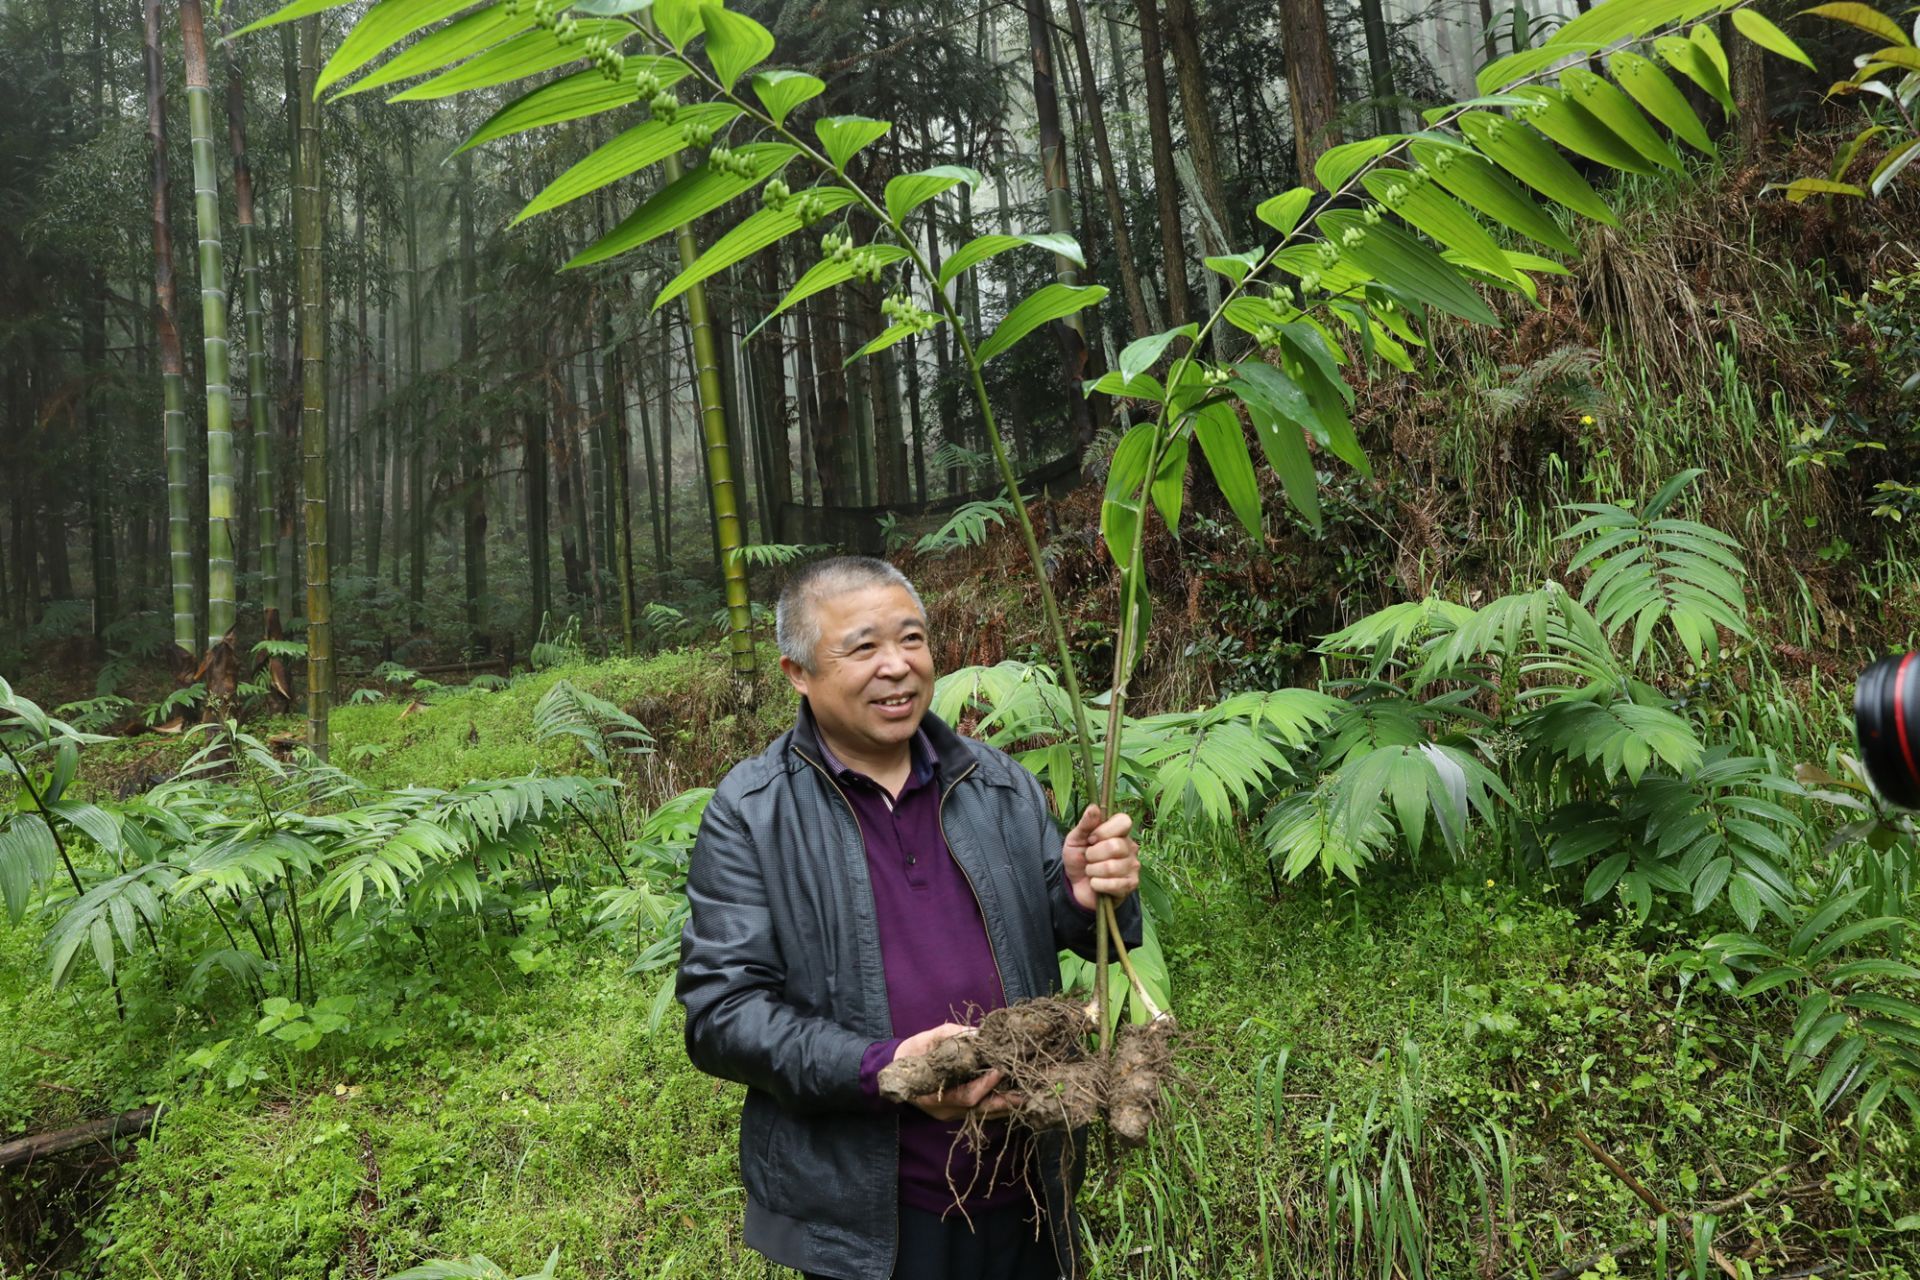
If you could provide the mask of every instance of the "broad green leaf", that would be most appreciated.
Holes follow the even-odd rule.
[[[1296,324],[1281,328],[1281,370],[1306,393],[1315,415],[1302,422],[1318,443],[1364,476],[1372,476],[1371,466],[1354,433],[1347,411],[1356,394],[1340,375],[1330,343],[1316,325]]]
[[[582,60],[578,45],[561,45],[550,33],[536,28],[506,41],[389,99],[393,102],[443,99],[473,90],[504,84]],[[613,42],[616,47],[637,34],[629,22],[598,18],[579,24],[582,38],[595,34]],[[632,83],[616,84],[602,80],[608,89],[625,89],[629,101],[632,97]]]
[[[752,82],[753,88],[769,115],[777,125],[784,123],[786,116],[796,107],[820,95],[825,90],[824,82],[815,76],[791,70],[773,70],[755,75]]]
[[[1292,233],[1316,193],[1311,188],[1298,187],[1262,201],[1256,208],[1255,213],[1258,218],[1284,235]]]
[[[1110,370],[1097,379],[1086,380],[1083,385],[1083,395],[1101,394],[1165,403],[1167,396],[1166,388],[1153,375],[1142,373],[1128,380],[1117,370]]]
[[[1258,486],[1242,426],[1231,406],[1223,402],[1215,402],[1198,409],[1193,416],[1193,433],[1218,485],[1230,508],[1256,546],[1263,546],[1262,509]]]
[[[651,21],[671,42],[677,50],[683,53],[692,39],[704,30],[702,14],[703,0],[653,0],[650,9]]]
[[[1203,266],[1226,277],[1236,285],[1240,284],[1264,255],[1264,250],[1257,248],[1237,254],[1210,256],[1203,259]]]
[[[1726,7],[1726,0],[1609,0],[1606,5],[1598,5],[1574,18],[1558,29],[1544,46],[1558,50],[1562,57],[1574,52],[1585,53],[1626,38],[1640,38],[1659,28],[1694,19]]]
[[[1244,361],[1234,367],[1240,376],[1229,382],[1226,387],[1246,404],[1264,454],[1276,472],[1291,503],[1318,533],[1322,527],[1317,495],[1317,479],[1305,436],[1305,424],[1319,416],[1306,394],[1280,370],[1257,361]]]
[[[234,39],[258,30],[321,13],[346,5],[351,0],[296,0],[289,4],[239,29],[228,39]]]
[[[455,154],[500,138],[608,111],[635,102],[637,94],[631,77],[611,82],[596,69],[588,69],[536,88],[500,109],[457,149]]]
[[[1465,260],[1486,272],[1521,284],[1526,278],[1512,268],[1502,250],[1468,210],[1427,183],[1415,183],[1411,174],[1403,170],[1380,170],[1364,175],[1362,181],[1368,193],[1402,219],[1444,245],[1460,253]]]
[[[1683,94],[1654,62],[1633,52],[1622,50],[1612,56],[1610,67],[1618,84],[1644,109],[1690,146],[1708,155],[1716,155],[1717,151],[1698,116]]]
[[[1815,195],[1844,195],[1856,197],[1865,197],[1868,191],[1856,185],[1815,178],[1801,178],[1784,185],[1788,200],[1792,203],[1800,203]]]
[[[1310,273],[1319,277],[1322,289],[1331,295],[1358,292],[1371,278],[1365,270],[1345,256],[1339,257],[1330,269],[1319,260],[1317,244],[1295,243],[1274,255],[1273,266],[1297,277],[1303,277]]]
[[[751,337],[768,321],[813,295],[854,279],[855,265],[850,261],[838,261],[824,259],[815,263],[795,284],[767,316],[746,336]],[[891,264],[909,256],[905,249],[897,245],[875,244],[868,247],[869,251],[880,265]]]
[[[1581,108],[1646,160],[1677,171],[1682,167],[1679,157],[1627,95],[1606,80],[1583,67],[1564,70],[1561,79],[1562,86],[1568,90],[1570,101]]]
[[[54,874],[59,851],[52,832],[44,818],[37,814],[19,814],[6,827],[0,827],[0,893],[11,921],[17,924],[24,916],[34,890]]]
[[[1920,73],[1920,51],[1910,46],[1898,46],[1879,49],[1868,56],[1871,62],[1900,68],[1906,71]]]
[[[978,171],[964,166],[942,165],[921,172],[896,176],[888,181],[885,191],[885,204],[889,215],[895,223],[903,222],[907,214],[924,202],[963,182],[976,189],[984,179]]]
[[[1298,317],[1298,311],[1291,307],[1283,308],[1272,299],[1242,294],[1228,300],[1221,313],[1223,319],[1250,334],[1258,335],[1265,329],[1274,327]]]
[[[1575,53],[1598,53],[1605,45],[1596,45],[1586,49],[1558,48],[1542,45],[1502,57],[1486,65],[1476,76],[1476,88],[1480,94],[1500,96],[1495,92],[1547,69]],[[1607,0],[1611,4],[1617,4],[1620,0]]]
[[[796,209],[797,201],[791,200],[782,208],[763,207],[729,230],[664,287],[650,307],[655,311],[687,289],[800,229],[802,225]],[[831,213],[855,201],[855,193],[845,188],[829,187],[815,191],[814,197],[822,214]]]
[[[843,363],[843,368],[864,357],[894,345],[917,332],[913,327],[899,323],[890,326],[879,335],[846,359]]]
[[[1383,221],[1368,226],[1361,214],[1342,210],[1320,214],[1316,223],[1334,244],[1377,279],[1411,301],[1431,306],[1461,318],[1498,328],[1499,319],[1454,268],[1408,233]]]
[[[315,86],[316,95],[390,49],[406,37],[467,8],[472,0],[381,0],[363,15],[317,75]]]
[[[1554,201],[1609,226],[1618,226],[1618,219],[1594,191],[1545,139],[1524,125],[1485,113],[1473,112],[1462,116],[1459,123],[1463,132],[1483,154],[1506,171]]]
[[[1532,126],[1560,146],[1614,169],[1645,175],[1653,174],[1654,168],[1637,150],[1561,90],[1530,87],[1517,91],[1535,98],[1535,108],[1529,119]]]
[[[577,14],[600,17],[613,17],[638,12],[651,6],[653,0],[574,0],[572,7]]]
[[[542,191],[513,219],[514,224],[590,193],[659,162],[685,148],[683,130],[689,125],[720,129],[741,114],[740,108],[723,101],[682,106],[672,122],[652,119],[626,130],[581,159]]]
[[[1337,191],[1356,173],[1371,161],[1393,149],[1403,139],[1401,134],[1387,134],[1331,147],[1320,155],[1314,166],[1315,177],[1328,192]]]
[[[437,71],[496,45],[529,29],[533,24],[530,10],[524,7],[517,14],[509,11],[509,5],[500,3],[461,18],[422,37],[378,68],[337,93],[334,101],[415,76]]]
[[[749,143],[734,152],[751,166],[745,177],[719,171],[704,163],[650,198],[605,236],[569,261],[563,269],[571,269],[598,262],[636,248],[707,213],[756,186],[779,171],[799,152],[795,146],[781,143]]]
[[[1447,159],[1441,162],[1442,148],[1416,140],[1412,148],[1416,160],[1442,186],[1466,204],[1505,227],[1571,257],[1578,257],[1578,246],[1544,210],[1490,162],[1478,154],[1446,150]]]
[[[1040,325],[1072,315],[1100,301],[1108,293],[1104,286],[1076,286],[1054,283],[1042,288],[1014,307],[977,351],[977,359],[983,364],[1003,352]]]
[[[1905,168],[1920,158],[1920,138],[1915,138],[1904,145],[1892,148],[1874,169],[1868,180],[1872,194],[1877,197],[1883,194],[1892,181]],[[1907,390],[1912,390],[1916,384],[1911,379],[1904,385]]]
[[[1754,9],[1742,7],[1734,10],[1731,16],[1734,27],[1750,41],[1779,56],[1802,63],[1810,69],[1814,69],[1814,63],[1785,32]]]
[[[889,122],[849,115],[824,118],[816,123],[815,130],[830,162],[837,171],[844,172],[846,163],[863,148],[887,133],[891,126]]]
[[[1655,50],[1669,66],[1692,81],[1717,101],[1728,116],[1736,113],[1726,79],[1716,63],[1695,43],[1679,36],[1663,36],[1654,41]]]
[[[1180,327],[1134,340],[1122,349],[1116,363],[1123,382],[1129,382],[1136,376],[1149,370],[1161,357],[1167,347],[1177,338],[1198,339],[1198,324],[1190,323]]]
[[[1698,24],[1691,29],[1688,38],[1706,57],[1717,71],[1723,83],[1731,85],[1729,60],[1715,30],[1708,24]]]
[[[975,238],[955,252],[943,265],[938,278],[939,287],[943,288],[964,271],[1007,250],[1026,245],[1045,249],[1084,268],[1085,261],[1077,242],[1069,235],[1054,233],[1035,233],[1019,235],[986,234]]]
[[[1140,491],[1145,482],[1149,457],[1153,451],[1157,428],[1153,422],[1141,422],[1130,429],[1116,447],[1110,460],[1100,516],[1102,537],[1116,566],[1124,572],[1132,562],[1133,547],[1140,530]]]
[[[1911,44],[1912,42],[1896,21],[1865,3],[1839,2],[1818,5],[1798,11],[1794,17],[1811,14],[1850,25],[1895,44]]]
[[[1828,176],[1835,181],[1842,181],[1862,147],[1874,138],[1888,132],[1888,127],[1883,124],[1873,124],[1862,130],[1838,151]]]
[[[763,25],[746,15],[724,7],[722,3],[707,3],[699,10],[706,34],[705,51],[723,90],[730,90],[741,75],[767,58],[774,50],[774,37]]]

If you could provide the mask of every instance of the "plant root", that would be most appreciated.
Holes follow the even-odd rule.
[[[878,1081],[882,1097],[903,1103],[966,1084],[987,1071],[998,1070],[1004,1075],[1003,1090],[1022,1093],[1046,1088],[1060,1067],[1084,1057],[1084,1041],[1092,1027],[1083,1008],[1070,1000],[1050,996],[989,1011],[975,1032],[950,1038],[923,1055],[896,1060],[881,1070]]]
[[[1162,1089],[1172,1074],[1172,1040],[1177,1027],[1172,1016],[1164,1015],[1144,1024],[1131,1024],[1121,1029],[1113,1055],[1106,1099],[1109,1124],[1122,1147],[1138,1147],[1144,1145],[1160,1107]]]

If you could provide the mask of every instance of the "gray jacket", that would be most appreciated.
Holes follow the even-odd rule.
[[[687,1053],[699,1069],[747,1085],[738,1156],[746,1191],[745,1240],[779,1264],[854,1280],[883,1280],[892,1273],[897,1240],[898,1115],[864,1096],[858,1077],[869,1045],[893,1035],[865,848],[856,817],[825,767],[805,703],[795,728],[729,773],[708,805],[692,856],[676,995],[685,1007]],[[975,891],[1009,1003],[1059,989],[1058,949],[1091,953],[1093,920],[1073,903],[1060,866],[1062,840],[1037,779],[1003,752],[957,734],[930,714],[922,723],[938,751],[941,823],[951,850]],[[1039,1159],[1054,1224],[1068,1222],[1060,1142],[1042,1144]],[[1128,900],[1118,916],[1125,936],[1138,938],[1138,903]]]

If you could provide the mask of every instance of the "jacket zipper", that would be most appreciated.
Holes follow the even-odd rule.
[[[994,942],[991,928],[986,920],[985,910],[972,877],[962,860],[952,853],[952,844],[944,828],[944,805],[954,789],[978,767],[977,760],[951,782],[942,794],[937,809],[937,823],[944,843],[948,845],[949,855],[962,873],[976,902],[976,907],[980,912],[990,954],[1002,992],[1002,1002],[1009,1002],[1009,997]]]

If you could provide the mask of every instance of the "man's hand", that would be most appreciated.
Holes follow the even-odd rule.
[[[936,1119],[943,1121],[957,1121],[976,1109],[986,1116],[998,1115],[1017,1105],[1022,1099],[1014,1093],[993,1093],[1004,1077],[1001,1071],[991,1070],[964,1085],[912,1099],[912,1104]],[[894,1060],[925,1054],[940,1042],[957,1035],[974,1033],[976,1028],[963,1024],[949,1022],[905,1038],[895,1051]]]
[[[1087,910],[1094,909],[1100,895],[1123,899],[1137,890],[1139,880],[1138,843],[1130,837],[1131,818],[1122,812],[1106,818],[1098,805],[1089,805],[1076,826],[1064,837],[1063,862],[1068,884],[1076,900]]]

